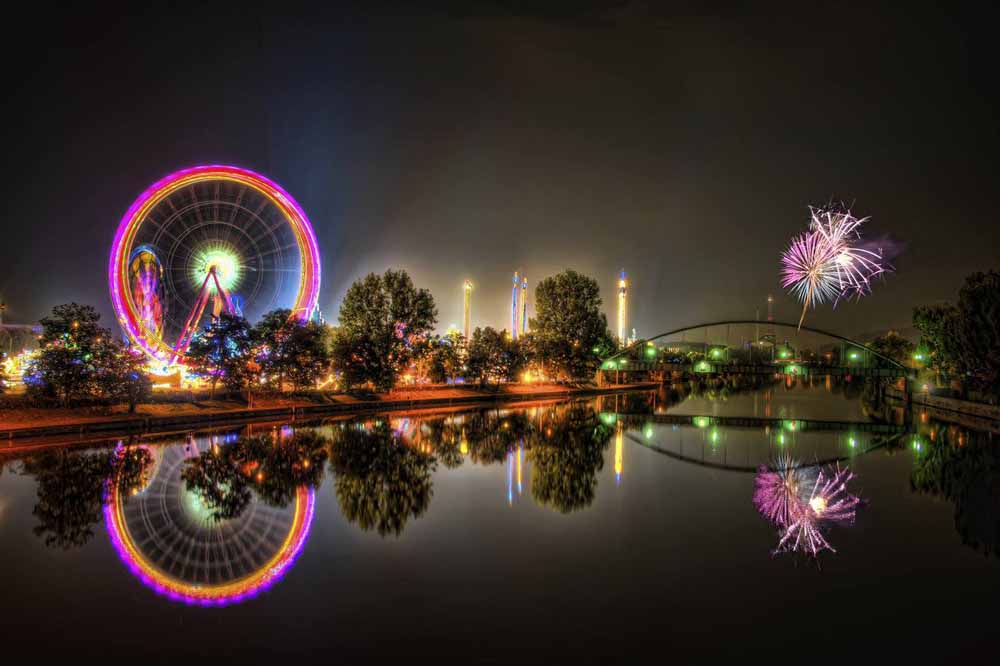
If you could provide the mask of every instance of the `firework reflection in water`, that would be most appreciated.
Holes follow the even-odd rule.
[[[772,554],[801,551],[815,557],[823,550],[836,552],[825,536],[826,530],[834,524],[852,524],[861,499],[847,491],[847,483],[855,477],[848,468],[841,468],[839,464],[823,469],[802,466],[786,456],[772,467],[760,466],[756,478],[753,500],[758,512],[779,529],[779,544]]]

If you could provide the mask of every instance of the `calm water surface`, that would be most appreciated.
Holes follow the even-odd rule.
[[[858,387],[815,382],[728,390],[664,391],[516,408],[368,416],[301,427],[258,426],[23,454],[6,453],[0,478],[0,633],[6,654],[42,658],[94,656],[139,664],[193,657],[271,663],[285,655],[351,663],[406,658],[501,663],[712,660],[763,656],[815,661],[873,656],[873,647],[890,648],[890,655],[936,661],[986,661],[999,642],[996,615],[1000,590],[1000,459],[997,436],[895,410],[874,419]],[[804,474],[835,473],[837,463],[854,473],[846,491],[861,498],[854,521],[814,523],[831,550],[776,552],[783,530],[763,517],[753,500],[759,466],[783,464]]]

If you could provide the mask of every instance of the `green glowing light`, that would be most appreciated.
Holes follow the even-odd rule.
[[[600,417],[601,421],[606,425],[614,425],[617,420],[617,416],[615,413],[607,412],[601,412]]]
[[[696,427],[700,428],[704,428],[708,427],[711,423],[711,418],[704,416],[698,416],[693,418],[693,423]]]
[[[785,443],[785,438],[784,433],[779,433],[777,437],[777,441],[779,445],[784,445]]]
[[[720,437],[718,429],[714,428],[710,431],[709,439],[713,444],[717,444]]]
[[[189,264],[190,268],[190,280],[199,289],[209,272],[213,269],[221,287],[227,291],[232,291],[240,282],[242,274],[242,267],[238,256],[232,248],[222,243],[217,243],[197,249]],[[215,290],[215,280],[209,280],[207,286],[209,290]]]
[[[654,434],[654,430],[651,424],[647,424],[644,429],[644,435],[647,440],[652,438]]]
[[[646,355],[649,357],[655,357],[657,353],[655,347],[647,347],[646,351]]]

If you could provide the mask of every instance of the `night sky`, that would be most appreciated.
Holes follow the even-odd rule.
[[[573,3],[585,9],[560,9],[552,3],[438,3],[422,13],[382,2],[375,10],[324,10],[323,14],[282,1],[260,11],[242,3],[191,8],[143,2],[141,14],[65,14],[46,4],[35,17],[8,23],[3,46],[5,209],[0,221],[0,297],[8,302],[7,321],[34,321],[55,304],[73,300],[95,304],[112,323],[106,280],[107,253],[118,221],[133,199],[154,180],[178,168],[201,163],[232,163],[263,172],[293,193],[311,217],[324,255],[321,307],[331,321],[349,283],[367,272],[402,266],[438,300],[441,329],[461,322],[461,280],[475,281],[473,325],[507,326],[512,272],[521,269],[531,284],[568,266],[599,278],[610,320],[616,271],[624,266],[633,281],[632,322],[641,337],[699,321],[751,317],[774,292],[779,319],[795,320],[798,308],[778,287],[778,258],[790,235],[805,227],[809,204],[845,199],[858,214],[871,215],[868,237],[892,236],[897,270],[862,303],[819,308],[808,321],[848,335],[909,324],[912,305],[954,298],[966,273],[1000,267],[1000,228],[993,204],[998,142],[993,64],[995,17],[954,10],[936,15],[825,4],[749,10],[723,3]]]

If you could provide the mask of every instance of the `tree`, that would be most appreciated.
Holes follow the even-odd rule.
[[[415,288],[409,275],[404,271],[388,270],[383,276],[371,274],[351,285],[340,308],[339,321],[340,326],[334,338],[333,354],[336,365],[342,372],[344,381],[349,388],[367,384],[380,391],[386,391],[394,387],[398,374],[411,362],[413,345],[425,337],[436,322],[437,312],[432,296],[427,290]]]
[[[297,322],[292,328],[287,345],[294,362],[289,368],[288,375],[294,390],[303,390],[307,388],[315,388],[317,382],[329,369],[331,361],[330,342],[330,328],[314,322]]]
[[[429,336],[419,344],[414,346],[413,353],[416,376],[432,383],[445,383],[464,374],[463,361],[466,355],[466,343],[462,334],[453,330],[443,337],[435,335]]]
[[[990,271],[986,273],[978,272],[969,276],[959,293],[958,310],[957,353],[956,364],[959,370],[969,377],[974,385],[990,392],[994,395],[1000,395],[1000,272]]]
[[[290,309],[279,309],[267,312],[254,327],[254,335],[261,346],[260,363],[262,373],[268,377],[270,384],[277,385],[279,391],[283,391],[286,377],[295,360],[288,343],[294,323]]]
[[[910,359],[914,349],[914,344],[894,331],[890,330],[885,335],[879,336],[870,343],[869,347],[878,353],[900,363],[904,363]]]
[[[98,370],[107,359],[108,344],[111,339],[110,331],[99,326],[100,316],[92,306],[70,303],[54,307],[51,315],[41,320],[42,331],[39,354],[28,363],[25,373],[25,383],[32,394],[54,397],[63,405],[75,400],[94,396],[100,391],[97,382]]]
[[[97,385],[102,394],[116,402],[123,402],[127,404],[129,413],[135,413],[137,405],[150,397],[152,390],[152,382],[145,372],[146,356],[139,350],[125,347],[116,342],[108,341],[109,349],[102,349],[100,353],[104,359],[97,371]]]
[[[949,304],[919,307],[914,310],[914,324],[921,332],[921,346],[927,350],[930,367],[941,372],[954,372],[974,386],[989,391],[995,395],[1000,394],[1000,272],[992,271],[985,273],[974,273],[967,278],[960,292],[957,306]]]
[[[949,303],[927,306],[919,306],[914,309],[913,324],[921,334],[919,345],[926,353],[927,367],[939,373],[951,374],[956,371],[955,360],[957,356],[956,337],[959,319],[958,309]]]
[[[266,314],[254,328],[255,339],[261,348],[259,356],[261,372],[275,381],[279,391],[283,391],[286,380],[291,382],[295,390],[301,390],[314,385],[330,365],[330,351],[329,328],[314,322],[304,322],[293,316],[291,310],[279,309]]]
[[[193,338],[185,356],[188,366],[194,373],[208,378],[211,386],[209,399],[214,399],[217,383],[221,379],[229,390],[248,389],[248,403],[252,398],[251,388],[259,376],[259,366],[253,356],[254,346],[254,338],[251,327],[244,318],[224,312],[219,317]]]
[[[602,302],[598,285],[594,279],[570,270],[540,281],[535,293],[536,316],[531,319],[531,344],[536,361],[545,368],[550,375],[560,375],[573,379],[591,378],[599,363],[601,350],[612,349],[614,344],[605,316],[600,310]]]
[[[496,387],[503,381],[512,381],[523,364],[523,355],[517,342],[509,337],[506,331],[498,331],[489,326],[485,328],[476,328],[468,346],[467,365],[468,369],[467,376],[484,384],[492,381]]]

